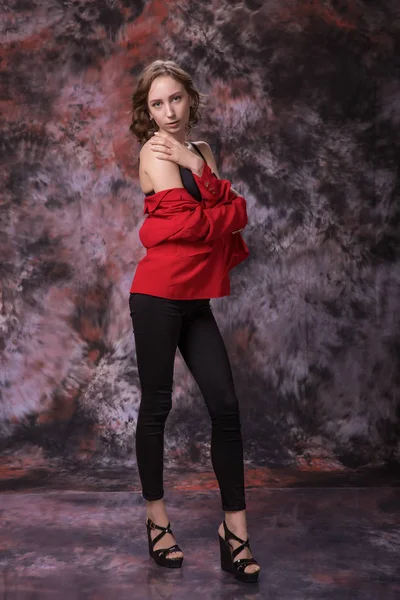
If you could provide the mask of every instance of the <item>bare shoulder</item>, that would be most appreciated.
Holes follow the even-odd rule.
[[[147,140],[143,145],[140,150],[139,156],[141,162],[146,162],[147,160],[151,155],[150,140]]]
[[[171,161],[159,159],[152,150],[148,140],[142,147],[140,151],[140,169],[142,172],[142,188],[145,192],[148,187],[156,192],[167,189],[178,187],[183,187],[181,179],[178,165]]]
[[[177,170],[177,165],[169,161],[162,160],[157,157],[151,148],[149,139],[142,147],[140,151],[140,163],[142,168],[146,173],[150,174],[151,171],[156,170],[160,170],[164,172],[173,172]]]
[[[205,158],[207,163],[216,176],[219,178],[219,173],[214,156],[212,150],[210,146],[207,142],[203,141],[197,141],[192,143],[201,151]]]
[[[204,141],[197,141],[192,143],[199,148],[201,152],[202,152],[206,155],[213,155],[212,150],[208,143]]]

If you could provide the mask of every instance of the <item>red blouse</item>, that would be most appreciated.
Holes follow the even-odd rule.
[[[216,177],[205,162],[201,176],[193,174],[203,199],[199,202],[183,188],[173,188],[161,191],[146,197],[144,212],[147,216],[139,232],[139,238],[147,252],[137,265],[130,291],[172,299],[201,299],[225,296],[230,294],[229,271],[248,257],[249,250],[240,232],[247,224],[246,200],[242,197],[235,195],[228,180],[221,180]]]

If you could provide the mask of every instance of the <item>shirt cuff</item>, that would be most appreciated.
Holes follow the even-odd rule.
[[[219,191],[218,185],[220,180],[216,176],[212,171],[209,165],[204,161],[203,169],[200,177],[195,173],[192,174],[201,192],[202,197],[205,199],[214,200],[216,195]]]

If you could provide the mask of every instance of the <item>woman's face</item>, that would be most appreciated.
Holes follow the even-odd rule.
[[[150,115],[161,130],[165,131],[173,135],[183,131],[184,132],[189,119],[190,109],[190,98],[183,84],[179,82],[169,75],[159,75],[152,83],[148,95],[148,109]]]

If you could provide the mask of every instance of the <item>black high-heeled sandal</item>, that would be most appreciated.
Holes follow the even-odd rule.
[[[154,547],[159,540],[167,533],[173,534],[170,528],[170,523],[168,523],[167,527],[162,527],[156,524],[147,517],[146,524],[148,539],[149,554],[151,558],[153,558],[156,563],[161,566],[171,568],[178,568],[182,566],[183,561],[183,557],[168,558],[168,554],[174,552],[182,552],[181,548],[176,544],[168,548],[163,548],[154,550]],[[162,533],[158,534],[153,540],[151,537],[151,530],[155,529],[159,529]]]
[[[257,582],[258,580],[260,570],[253,573],[245,572],[246,567],[253,564],[260,565],[255,558],[245,558],[234,560],[239,553],[246,547],[251,551],[250,547],[249,538],[245,541],[238,537],[228,529],[225,519],[223,523],[224,529],[224,538],[218,533],[220,548],[221,568],[226,571],[233,573],[236,579],[243,582]],[[235,550],[229,543],[230,538],[241,543]]]

